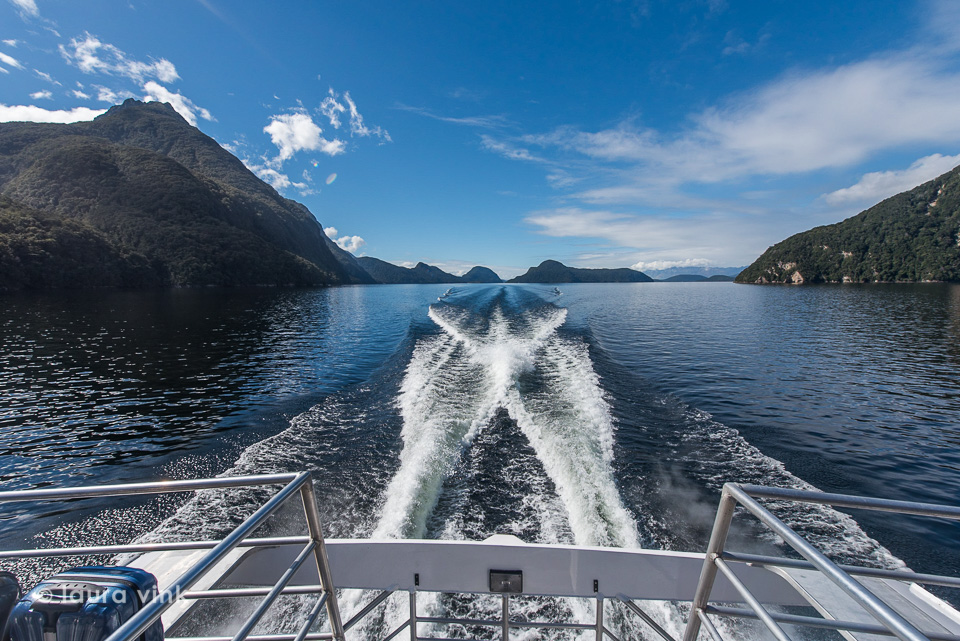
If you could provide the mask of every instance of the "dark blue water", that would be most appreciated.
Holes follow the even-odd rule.
[[[330,536],[417,536],[479,539],[500,531],[528,540],[703,549],[722,482],[744,481],[955,504],[960,491],[960,286],[892,285],[794,288],[682,283],[587,285],[525,286],[445,286],[379,286],[310,290],[194,291],[6,296],[0,300],[0,476],[4,489],[298,469],[317,470]],[[784,516],[837,557],[958,575],[957,525],[815,510],[797,510]],[[119,503],[108,510],[83,504],[45,508],[22,506],[0,510],[0,544],[121,540],[151,531],[178,509],[163,528],[217,531],[233,516],[188,504],[169,500]]]

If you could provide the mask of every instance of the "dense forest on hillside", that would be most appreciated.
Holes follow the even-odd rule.
[[[911,281],[960,281],[960,167],[936,179],[885,200],[853,217],[832,225],[818,227],[791,237],[771,247],[737,277],[737,282],[750,283],[888,282]]]
[[[628,268],[606,269],[572,268],[554,260],[547,260],[535,267],[529,268],[527,272],[508,281],[518,283],[563,283],[638,282],[653,282],[652,278],[639,271]]]
[[[0,247],[4,247],[0,289],[106,286],[146,287],[152,286],[319,285],[372,281],[360,268],[349,266],[352,256],[335,256],[319,222],[303,205],[282,197],[215,141],[187,123],[168,104],[128,101],[90,122],[70,124],[0,123],[0,193],[4,197]],[[55,273],[69,265],[69,273]]]

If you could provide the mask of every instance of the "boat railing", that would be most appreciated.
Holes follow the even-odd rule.
[[[344,631],[329,566],[312,479],[309,471],[296,474],[278,474],[175,481],[0,492],[0,503],[64,500],[188,492],[235,488],[249,488],[284,484],[281,489],[221,540],[135,543],[130,544],[0,551],[0,559],[91,556],[135,553],[210,550],[178,577],[161,589],[160,593],[110,635],[105,641],[128,641],[141,635],[175,604],[184,600],[238,597],[263,597],[233,637],[204,637],[205,641],[312,641],[325,640],[344,641]],[[273,586],[266,588],[190,590],[235,549],[265,547],[295,544],[303,548]],[[317,600],[296,635],[251,635],[252,631],[281,594],[317,594]],[[297,497],[301,500],[308,530],[305,536],[296,536],[253,538],[252,534],[284,505]],[[320,585],[288,587],[293,576],[309,559],[314,561]],[[309,632],[325,607],[331,632],[315,633]]]
[[[837,508],[860,509],[953,520],[960,520],[960,507],[742,484],[726,483],[723,489],[691,611],[682,641],[696,641],[702,626],[713,641],[724,641],[710,615],[747,619],[759,619],[778,641],[790,641],[782,625],[802,626],[834,630],[852,639],[851,633],[892,636],[907,641],[960,641],[956,634],[923,632],[913,623],[854,577],[956,588],[960,587],[960,578],[898,570],[841,565],[832,561],[760,503],[757,499],[827,505]],[[796,615],[768,610],[743,582],[738,580],[732,569],[733,564],[747,564],[785,571],[796,570],[814,570],[838,588],[870,616],[857,621]],[[738,503],[806,560],[731,552],[726,549],[726,540]],[[735,608],[711,603],[711,591],[719,573],[731,582],[740,594],[747,608]]]

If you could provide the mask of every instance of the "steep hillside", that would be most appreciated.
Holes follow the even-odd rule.
[[[553,260],[542,261],[539,266],[529,268],[525,274],[516,277],[507,282],[526,283],[564,283],[637,282],[653,282],[652,278],[641,272],[629,268],[605,269],[572,268]]]
[[[503,282],[497,273],[487,267],[479,266],[475,266],[466,273],[461,276],[461,281],[465,283],[499,283]]]
[[[362,268],[377,282],[383,284],[423,284],[456,283],[461,282],[460,278],[452,274],[443,271],[436,267],[420,262],[413,268],[406,268],[372,257],[360,257],[356,259]]]
[[[282,197],[212,139],[187,123],[169,105],[128,100],[93,121],[71,124],[0,123],[0,193],[9,200],[8,210],[17,205],[37,213],[51,228],[93,230],[113,255],[142,257],[157,278],[144,279],[123,273],[116,276],[125,286],[284,285],[317,285],[368,281],[360,270],[349,268],[349,260],[335,255],[318,221],[303,205]],[[9,227],[2,240],[9,245],[22,244],[21,227]],[[74,286],[49,276],[23,287]],[[64,247],[50,248],[51,252],[72,251],[69,239]]]
[[[956,281],[960,280],[960,166],[934,180],[887,199],[855,216],[836,224],[818,227],[791,237],[771,247],[737,277],[739,283],[776,283]]]

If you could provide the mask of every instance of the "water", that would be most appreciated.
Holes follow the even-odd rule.
[[[328,535],[481,539],[496,532],[530,541],[703,550],[722,482],[732,480],[949,503],[960,494],[960,286],[912,285],[790,288],[683,283],[554,286],[384,286],[305,290],[199,291],[6,296],[0,314],[0,476],[4,488],[315,469]],[[212,496],[189,501],[178,499],[115,502],[108,510],[91,505],[6,507],[0,511],[0,545],[119,541],[155,532],[181,537],[220,533],[253,505],[253,495]],[[957,525],[812,508],[782,514],[836,558],[960,575]],[[531,601],[521,606],[533,616],[579,616],[582,603]],[[423,606],[480,616],[496,611],[496,603],[444,601]],[[774,545],[743,526],[733,538],[756,549]],[[677,614],[664,605],[653,613],[667,625],[676,625]]]

